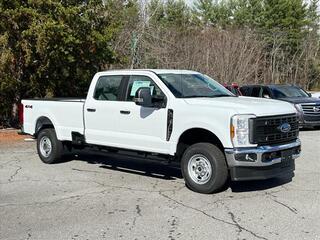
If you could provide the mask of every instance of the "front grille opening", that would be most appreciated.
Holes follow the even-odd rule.
[[[294,113],[289,115],[282,115],[267,117],[260,117],[253,119],[251,119],[250,124],[250,130],[251,128],[250,137],[250,143],[254,144],[263,145],[272,145],[282,143],[286,143],[294,141],[298,136],[299,132],[299,128],[298,117]],[[290,124],[290,130],[287,132],[281,132],[280,126],[286,123]]]
[[[303,111],[304,114],[314,116],[320,116],[320,104],[301,104]]]

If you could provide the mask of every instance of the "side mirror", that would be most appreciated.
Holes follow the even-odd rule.
[[[142,87],[138,89],[135,95],[135,97],[134,102],[138,105],[145,107],[153,107],[152,100],[151,92],[149,87]]]
[[[309,93],[307,93],[309,97],[312,97],[312,94],[308,92]]]

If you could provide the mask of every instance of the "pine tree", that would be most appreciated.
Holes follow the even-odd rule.
[[[307,22],[307,6],[303,0],[270,0],[264,2],[265,8],[262,14],[261,28],[265,31],[265,35],[268,40],[274,36],[281,40],[282,44],[289,52],[293,53],[298,50],[300,44],[304,36],[306,28]]]
[[[183,0],[168,0],[165,6],[166,19],[166,23],[169,25],[178,27],[183,28],[189,25],[190,21],[190,13],[189,8]]]
[[[245,26],[247,27],[256,28],[260,26],[262,21],[262,16],[264,8],[264,1],[258,0],[239,0],[235,1],[232,1],[232,5],[234,9],[233,20],[234,24],[241,27]]]
[[[198,20],[202,25],[207,26],[213,26],[225,28],[226,27],[232,23],[233,6],[232,1],[217,0],[218,1],[208,0],[199,0],[195,2],[193,11],[195,16],[197,16]]]

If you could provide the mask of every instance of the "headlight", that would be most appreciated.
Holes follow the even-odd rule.
[[[299,104],[294,104],[294,106],[296,109],[298,113],[302,113],[303,111],[302,106]]]
[[[249,137],[249,132],[250,134],[249,127],[249,119],[257,117],[254,115],[234,115],[231,120],[230,133],[231,139],[234,146],[235,147],[243,147],[252,146],[252,144],[250,144]]]

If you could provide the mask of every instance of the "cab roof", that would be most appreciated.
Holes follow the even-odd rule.
[[[186,70],[172,69],[124,69],[120,70],[110,70],[100,72],[102,73],[112,73],[125,73],[127,74],[129,72],[152,72],[156,74],[199,74],[199,72],[194,71],[190,70]]]

